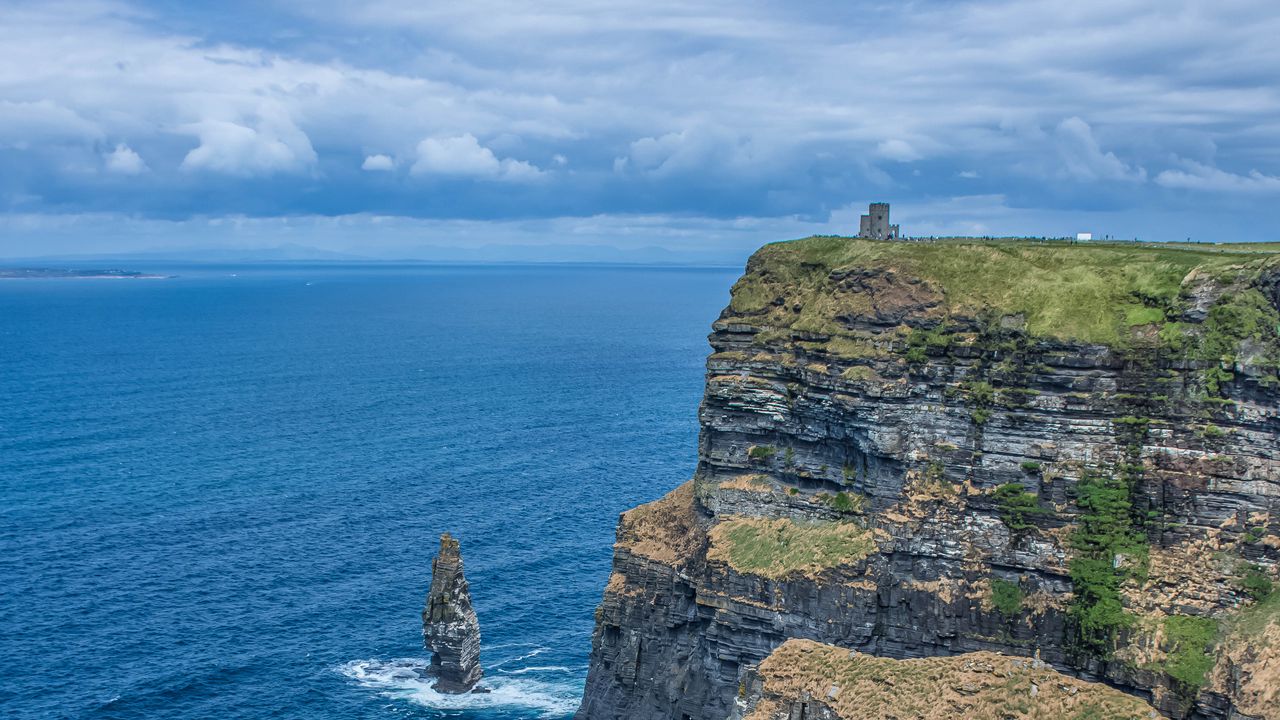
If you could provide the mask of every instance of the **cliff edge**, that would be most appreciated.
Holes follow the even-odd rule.
[[[801,702],[803,717],[862,718],[816,688],[843,687],[835,676],[870,668],[889,681],[925,666],[945,684],[993,662],[991,652],[1036,660],[1026,672],[1063,673],[1059,689],[1016,695],[1026,717],[1066,713],[1069,687],[1136,717],[1156,712],[1171,718],[1280,718],[1280,596],[1273,590],[1280,553],[1280,251],[1275,245],[1214,247],[1014,242],[903,243],[823,237],[770,245],[755,253],[712,331],[696,476],[666,498],[630,511],[619,522],[613,572],[599,608],[581,720],[672,718],[679,720],[785,717]],[[984,708],[1005,707],[982,686],[966,695],[972,677],[948,684],[951,700]],[[853,669],[827,663],[828,679],[799,660],[852,652],[867,660]],[[903,717],[930,717],[902,705],[882,710]],[[788,640],[813,641],[802,654]]]

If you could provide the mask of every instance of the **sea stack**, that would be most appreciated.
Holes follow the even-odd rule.
[[[459,542],[447,532],[441,535],[439,552],[432,564],[432,580],[423,613],[424,646],[433,652],[430,671],[439,679],[434,687],[438,692],[456,694],[472,692],[483,674],[479,661],[480,635],[478,620],[472,606],[468,584],[464,576]]]

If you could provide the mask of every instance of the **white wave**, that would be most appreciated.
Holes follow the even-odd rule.
[[[544,672],[573,673],[575,669],[565,666],[531,666],[513,670],[499,670],[500,673],[511,675],[520,675],[529,673]]]
[[[549,648],[534,645],[535,649],[528,653],[511,658],[505,659],[495,663],[491,666],[495,669],[509,664],[523,661],[537,656],[547,651]],[[519,646],[522,644],[511,644],[500,647],[514,647]],[[526,648],[530,645],[524,645]]]
[[[523,709],[535,712],[542,718],[562,718],[571,715],[577,708],[581,687],[572,683],[549,683],[530,678],[498,677],[486,677],[480,684],[491,692],[456,695],[439,693],[432,689],[434,679],[426,675],[427,662],[416,657],[388,660],[358,660],[347,663],[338,668],[340,672],[365,687],[377,690],[385,696],[404,700],[434,709],[445,710]]]

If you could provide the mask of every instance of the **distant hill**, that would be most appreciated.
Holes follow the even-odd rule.
[[[163,278],[168,276],[117,269],[82,269],[68,268],[26,267],[8,268],[0,267],[0,279],[40,279],[63,278],[94,278],[117,279],[154,279]]]
[[[471,247],[426,245],[365,255],[326,250],[296,243],[266,248],[168,248],[119,253],[77,254],[37,257],[8,261],[13,265],[45,265],[88,262],[118,264],[167,262],[236,264],[241,263],[336,262],[376,263],[415,262],[466,263],[587,263],[662,265],[741,265],[746,260],[746,253],[694,250],[675,250],[654,246],[623,248],[605,245],[547,244],[538,245],[488,244]]]

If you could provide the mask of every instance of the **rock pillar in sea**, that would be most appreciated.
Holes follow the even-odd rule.
[[[478,619],[472,607],[468,584],[464,576],[459,542],[447,532],[441,535],[440,551],[432,563],[432,581],[423,612],[423,631],[425,647],[432,651],[431,672],[439,678],[434,688],[441,693],[461,694],[472,691],[483,673],[479,663],[480,635]]]

